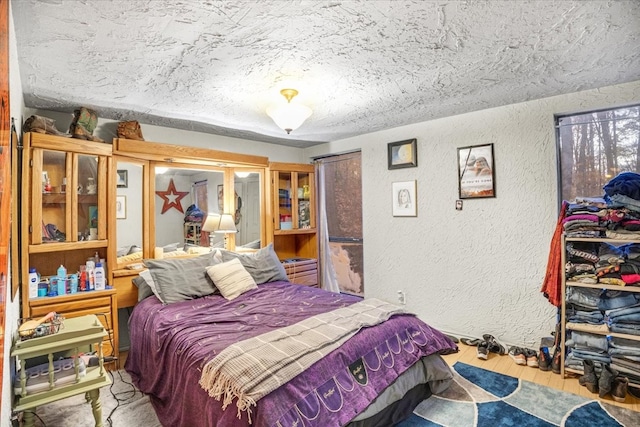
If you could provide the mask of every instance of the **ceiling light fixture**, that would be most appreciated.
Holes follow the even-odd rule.
[[[301,126],[306,119],[312,114],[312,110],[308,107],[301,104],[290,102],[298,93],[298,91],[294,89],[283,89],[279,92],[287,99],[287,104],[269,107],[266,112],[274,121],[277,125],[289,134],[294,130]]]

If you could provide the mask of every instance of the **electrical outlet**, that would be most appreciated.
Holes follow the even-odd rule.
[[[405,305],[406,303],[406,297],[404,291],[400,290],[397,291],[398,296],[398,300],[400,304]]]

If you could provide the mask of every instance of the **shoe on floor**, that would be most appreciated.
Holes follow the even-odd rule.
[[[628,378],[620,375],[619,375],[613,380],[611,394],[614,400],[618,402],[624,402],[626,398],[628,387],[629,382]]]
[[[483,341],[481,339],[473,338],[460,338],[460,342],[461,342],[466,345],[472,346],[476,346]]]
[[[550,353],[549,355],[548,347],[541,347],[540,350],[538,360],[539,365],[539,369],[543,371],[547,371],[551,370],[551,366],[552,360]]]
[[[504,355],[508,353],[506,347],[501,343],[493,336],[489,334],[484,334],[483,336],[484,342],[485,340],[488,344],[488,348],[490,352],[495,353],[502,355]]]
[[[527,361],[526,356],[523,349],[519,347],[513,346],[509,349],[508,355],[513,359],[516,364],[521,365],[526,365]]]
[[[556,374],[560,374],[561,373],[561,369],[560,365],[562,353],[560,347],[556,346],[553,353],[551,365],[552,372]]]
[[[524,352],[526,358],[526,362],[527,366],[537,368],[539,367],[539,363],[538,356],[535,350],[534,350],[526,348],[525,347]]]
[[[487,360],[489,351],[488,350],[488,343],[484,341],[481,341],[477,346],[477,357],[480,359]]]

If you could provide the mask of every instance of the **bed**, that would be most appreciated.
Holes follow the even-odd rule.
[[[129,322],[131,346],[125,366],[137,387],[149,396],[161,423],[166,426],[354,426],[393,425],[408,416],[419,402],[447,388],[452,378],[451,371],[440,355],[457,351],[457,347],[444,335],[401,308],[382,301],[329,292],[319,289],[289,283],[271,246],[250,254],[242,254],[220,251],[188,259],[146,261],[149,271],[137,279],[139,301],[133,310]],[[243,357],[250,361],[251,369],[264,377],[260,385],[234,394],[225,382],[217,392],[206,373],[222,371],[223,364],[243,366]],[[330,335],[330,328],[340,335],[318,344],[304,354],[291,350],[290,361],[274,343],[283,344],[288,350],[300,345],[314,321],[322,334]],[[347,322],[356,324],[352,331],[346,327]],[[374,322],[372,313],[381,313]],[[266,359],[277,359],[271,366]]]

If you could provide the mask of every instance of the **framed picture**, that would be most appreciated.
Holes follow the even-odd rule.
[[[459,194],[459,199],[482,198],[486,198],[495,197],[494,151],[493,144],[471,146],[457,148],[458,162],[458,172]]]
[[[126,170],[117,170],[117,188],[127,188],[128,186],[128,171]]]
[[[299,228],[306,229],[310,228],[310,201],[306,200],[300,200],[298,203],[298,216]]]
[[[417,138],[396,142],[388,143],[388,169],[395,169],[413,167],[417,167]]]
[[[117,197],[116,195],[116,219],[126,219],[126,196],[122,195],[118,195]]]
[[[392,183],[392,205],[393,207],[392,211],[394,217],[410,216],[417,217],[416,180],[410,181],[396,182]]]

